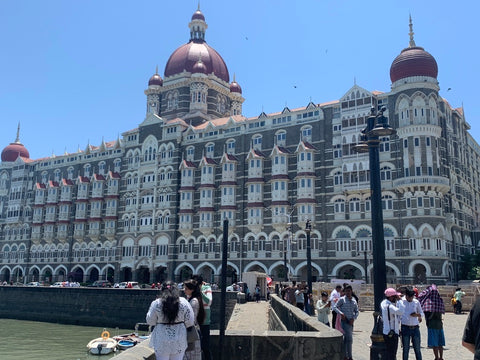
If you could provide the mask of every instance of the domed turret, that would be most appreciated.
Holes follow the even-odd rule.
[[[163,84],[163,80],[159,74],[158,73],[158,67],[157,65],[156,72],[149,80],[148,85],[149,86],[155,85],[158,86],[162,86]]]
[[[432,55],[427,52],[421,47],[416,46],[413,36],[414,36],[412,22],[410,16],[410,40],[409,47],[402,50],[400,54],[394,59],[390,69],[390,76],[392,83],[405,78],[415,76],[428,76],[436,79],[438,74],[438,67],[436,61]]]
[[[222,57],[211,47],[205,42],[205,33],[208,26],[205,21],[203,13],[199,9],[192,15],[192,20],[189,24],[190,32],[190,41],[175,50],[170,57],[166,65],[164,73],[164,78],[168,77],[186,72],[195,73],[194,68],[200,58],[206,70],[205,74],[213,74],[225,82],[229,83],[229,73],[226,65]]]
[[[13,162],[19,157],[29,158],[29,153],[25,146],[20,142],[19,137],[20,125],[18,125],[17,130],[17,136],[15,142],[11,143],[6,147],[3,150],[1,154],[1,158],[2,162]]]
[[[234,75],[232,83],[230,83],[230,92],[234,92],[237,93],[242,94],[242,90],[240,85],[236,82],[235,77],[235,75]]]

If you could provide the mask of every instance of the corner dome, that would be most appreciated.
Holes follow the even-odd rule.
[[[242,90],[240,85],[236,82],[235,77],[235,75],[231,84],[230,82],[230,92],[234,92],[237,93],[242,94]]]
[[[438,67],[436,61],[432,55],[427,52],[421,47],[410,47],[403,50],[394,60],[390,69],[390,76],[392,83],[404,78],[414,76],[428,76],[436,79],[438,74]]]
[[[192,69],[192,73],[198,73],[207,74],[207,69],[205,65],[203,63],[200,57],[199,59],[195,64]]]
[[[415,45],[412,20],[410,15],[409,22],[409,26],[410,30],[409,34],[410,38],[409,47],[402,50],[400,54],[394,59],[390,68],[390,76],[392,83],[405,78],[415,76],[428,76],[436,79],[438,74],[438,68],[437,63],[433,56],[421,47]]]
[[[3,149],[2,153],[1,154],[1,158],[2,162],[14,162],[19,157],[23,157],[28,159],[30,158],[28,150],[25,147],[20,141],[19,138],[20,125],[18,125],[17,132],[17,136],[15,142],[11,143]]]
[[[148,86],[154,85],[161,86],[163,85],[163,80],[159,74],[158,73],[158,69],[157,72],[150,78],[148,82]]]

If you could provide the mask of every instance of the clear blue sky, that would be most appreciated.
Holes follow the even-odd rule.
[[[270,0],[243,1],[202,0],[200,5],[208,26],[205,40],[224,57],[232,79],[234,72],[246,98],[242,112],[247,116],[280,111],[286,105],[293,108],[307,105],[310,100],[319,103],[340,99],[355,82],[366,89],[388,92],[390,88],[389,68],[393,60],[408,43],[408,15],[412,13],[416,45],[422,46],[436,58],[439,69],[440,94],[455,107],[464,106],[466,117],[472,128],[471,133],[480,142],[480,109],[476,88],[480,83],[478,39],[480,32],[478,27],[479,1],[388,1],[321,0],[312,1]],[[0,0],[0,127],[0,150],[15,139],[17,123],[21,122],[21,140],[30,152],[32,159],[84,149],[87,144],[100,145],[103,136],[106,141],[114,140],[123,132],[137,127],[145,117],[145,96],[143,92],[157,64],[161,77],[168,58],[175,49],[189,40],[188,24],[199,3],[195,0],[104,1],[92,0],[74,1]]]

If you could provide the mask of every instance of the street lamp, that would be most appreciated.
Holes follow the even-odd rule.
[[[290,245],[290,240],[292,232],[292,224],[293,223],[289,222],[287,224],[287,231],[289,232],[287,236],[287,239],[284,238],[284,261],[285,281],[288,282],[289,280],[289,268],[287,262],[287,251],[289,251]]]
[[[376,115],[374,106],[372,107],[371,112],[368,118],[366,128],[362,130],[361,141],[353,150],[362,153],[369,152],[370,176],[371,202],[372,239],[373,261],[374,306],[374,327],[372,331],[371,338],[372,342],[370,354],[370,359],[380,359],[384,357],[385,345],[383,340],[382,327],[380,323],[377,319],[381,312],[380,305],[383,299],[386,286],[386,273],[385,250],[381,190],[380,166],[379,151],[380,137],[391,136],[397,132],[388,124],[388,120],[383,114],[386,109],[384,106]]]
[[[307,277],[308,293],[312,293],[312,279],[311,258],[311,239],[310,237],[312,225],[311,224],[311,220],[307,219],[305,227],[306,237],[307,245],[306,243],[307,257]]]

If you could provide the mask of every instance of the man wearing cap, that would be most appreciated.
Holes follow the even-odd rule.
[[[386,349],[385,360],[395,360],[398,347],[400,328],[400,319],[404,311],[404,307],[400,297],[401,294],[392,288],[387,288],[384,293],[386,298],[381,302],[381,308],[383,323],[383,335]]]
[[[401,301],[404,307],[404,311],[401,317],[401,328],[403,351],[403,360],[408,360],[410,347],[410,341],[412,341],[415,354],[416,360],[422,360],[422,356],[420,348],[421,338],[420,333],[419,324],[424,316],[420,303],[415,297],[415,293],[413,289],[407,288],[405,292],[405,299]]]

